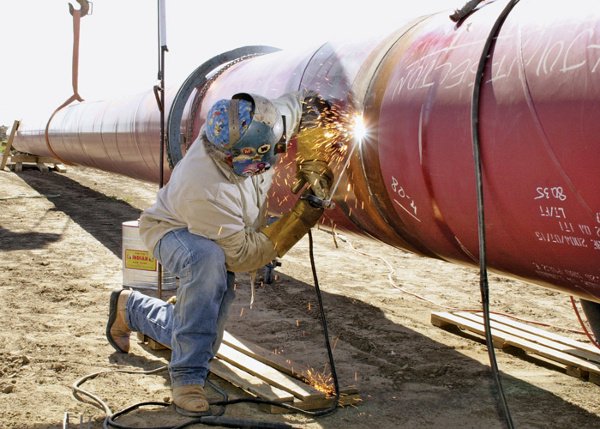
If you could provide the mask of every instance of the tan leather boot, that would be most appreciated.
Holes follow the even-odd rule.
[[[175,387],[173,387],[173,400],[177,412],[182,415],[191,417],[209,415],[209,405],[203,386],[196,384],[192,384],[190,385],[186,385]]]
[[[131,290],[120,289],[112,292],[110,298],[108,323],[106,329],[106,336],[110,344],[119,352],[128,353],[130,346],[130,341],[129,341],[131,330],[126,321],[126,306],[128,298],[131,294]]]

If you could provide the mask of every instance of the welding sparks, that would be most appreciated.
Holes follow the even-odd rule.
[[[305,371],[305,376],[307,383],[313,387],[317,390],[324,393],[329,396],[333,396],[335,393],[335,389],[333,384],[333,380],[331,374],[322,373],[317,371],[313,369],[309,369]]]
[[[335,337],[332,347],[332,350],[335,350],[336,347],[339,339],[339,336]]]

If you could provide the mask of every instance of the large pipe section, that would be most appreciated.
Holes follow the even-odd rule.
[[[460,264],[478,264],[477,203],[471,128],[471,100],[476,70],[486,38],[507,1],[488,2],[457,25],[443,13],[415,19],[390,34],[357,43],[330,43],[302,52],[274,51],[268,48],[250,47],[226,53],[202,65],[168,101],[170,107],[168,156],[173,165],[181,157],[201,126],[204,112],[216,100],[244,90],[272,97],[301,88],[315,89],[347,110],[363,112],[370,134],[353,152],[348,145],[345,154],[353,153],[346,170],[341,158],[334,172],[343,179],[334,198],[336,209],[328,212],[326,221],[370,235],[394,246]],[[595,1],[553,2],[530,0],[519,2],[505,20],[489,57],[481,94],[480,129],[488,260],[492,270],[600,303],[600,195],[598,180],[600,169],[600,11]],[[152,93],[125,100],[72,105],[55,114],[47,138],[53,152],[65,161],[158,182],[159,116]],[[291,206],[288,185],[294,172],[293,147],[278,165],[277,180],[269,203],[272,210],[282,212]],[[42,129],[21,129],[14,145],[21,151],[50,156]]]

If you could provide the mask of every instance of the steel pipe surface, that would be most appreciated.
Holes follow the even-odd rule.
[[[370,133],[355,150],[346,146],[346,155],[353,153],[346,170],[343,156],[334,166],[335,175],[343,178],[334,198],[336,209],[327,212],[324,222],[371,236],[397,247],[460,264],[478,264],[477,205],[471,130],[471,99],[476,70],[486,38],[506,1],[488,2],[457,25],[444,13],[422,17],[406,23],[395,32],[359,42],[330,42],[303,52],[281,51],[230,62],[208,73],[205,85],[193,91],[182,116],[181,130],[183,150],[196,136],[211,103],[241,91],[259,93],[268,97],[303,88],[315,89],[347,111],[363,113]],[[600,194],[598,182],[600,163],[600,11],[595,1],[551,2],[531,0],[518,3],[503,24],[489,56],[481,96],[480,129],[489,267],[495,271],[600,303]],[[118,101],[76,104],[60,111],[50,125],[49,142],[54,152],[67,161],[154,182],[158,181],[159,115],[152,93]],[[271,211],[282,213],[294,203],[288,187],[294,173],[294,146],[280,162],[270,201]],[[50,156],[42,130],[23,126],[14,144],[20,151]]]

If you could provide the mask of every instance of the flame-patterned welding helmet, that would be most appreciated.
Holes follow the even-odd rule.
[[[272,102],[261,96],[244,93],[235,94],[230,100],[220,100],[215,103],[208,112],[205,129],[207,138],[218,150],[226,155],[226,161],[237,175],[248,176],[263,173],[274,165],[277,159],[276,154],[286,152],[287,146],[284,119]]]

